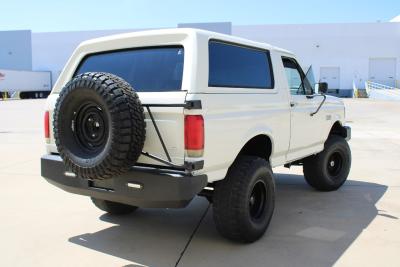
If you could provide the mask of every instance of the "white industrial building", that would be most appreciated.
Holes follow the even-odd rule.
[[[353,96],[353,86],[364,89],[364,83],[368,80],[394,87],[400,87],[400,15],[389,22],[363,23],[279,25],[233,25],[229,23],[215,23],[179,24],[178,27],[194,27],[217,31],[275,45],[293,51],[298,56],[303,68],[308,68],[312,63],[316,79],[328,82],[331,93],[343,96]],[[12,69],[46,71],[51,71],[54,83],[71,53],[80,42],[89,39],[112,34],[143,30],[145,29],[126,29],[124,30],[86,31],[64,32],[46,32],[40,33],[28,31],[6,31],[0,32],[0,69]]]

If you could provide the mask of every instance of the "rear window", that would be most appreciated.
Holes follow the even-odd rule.
[[[273,88],[273,80],[271,68],[269,52],[268,51],[251,48],[215,41],[210,41],[209,46],[209,87],[229,87],[252,88],[261,88],[268,89]]]
[[[183,72],[184,49],[181,47],[165,47],[149,48],[126,50],[94,54],[87,56],[81,63],[75,75],[87,72],[106,72],[114,74],[126,80],[137,92],[174,91],[181,89]]]

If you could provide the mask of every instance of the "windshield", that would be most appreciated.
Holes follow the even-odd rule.
[[[75,75],[87,72],[105,72],[114,74],[126,80],[136,91],[141,92],[175,91],[181,89],[182,81],[183,69],[184,51],[183,47],[158,47],[156,48],[146,48],[109,52],[98,54],[89,55],[82,61]]]

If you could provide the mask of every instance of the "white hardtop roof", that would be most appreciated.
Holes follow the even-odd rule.
[[[150,30],[127,33],[112,35],[107,36],[88,40],[83,42],[80,46],[93,45],[98,43],[107,42],[111,42],[114,40],[119,40],[135,38],[142,37],[152,37],[166,35],[188,35],[186,36],[202,35],[208,37],[208,39],[213,39],[240,44],[247,46],[261,48],[269,50],[273,50],[289,54],[294,54],[287,50],[265,43],[258,42],[238,37],[231,35],[223,34],[215,32],[191,28],[172,28],[168,29]]]

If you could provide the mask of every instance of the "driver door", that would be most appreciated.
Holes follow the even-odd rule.
[[[305,76],[301,68],[294,58],[282,57],[284,67],[288,84],[288,90],[290,90],[290,96],[291,130],[289,151],[287,155],[287,161],[295,160],[303,157],[315,151],[315,147],[319,145],[319,136],[320,132],[318,128],[319,126],[317,122],[316,116],[311,116],[309,115],[317,109],[319,103],[313,96],[313,89],[308,82],[304,82]]]

